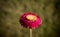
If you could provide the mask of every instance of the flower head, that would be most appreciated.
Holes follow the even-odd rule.
[[[42,22],[41,18],[35,14],[33,13],[25,13],[21,16],[20,21],[21,25],[25,26],[24,27],[33,29],[38,27]]]

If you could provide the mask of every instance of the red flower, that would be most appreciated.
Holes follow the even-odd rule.
[[[24,27],[33,29],[38,27],[42,22],[41,18],[35,14],[33,13],[25,13],[21,16],[20,21],[21,25],[25,26]]]

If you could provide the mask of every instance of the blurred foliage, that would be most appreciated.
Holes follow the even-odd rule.
[[[37,14],[41,17],[43,22],[41,26],[39,28],[33,29],[33,37],[60,37],[60,0],[0,0],[0,37],[29,37],[29,29],[25,28],[24,27],[20,25],[19,20],[21,15],[26,12],[33,12]]]

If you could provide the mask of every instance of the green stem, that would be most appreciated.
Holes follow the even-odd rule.
[[[30,37],[32,37],[32,29],[30,29]]]

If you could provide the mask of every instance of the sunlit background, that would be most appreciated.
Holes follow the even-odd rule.
[[[33,37],[60,37],[60,0],[0,0],[0,37],[29,37],[29,29],[26,28],[22,26],[21,25],[19,22],[20,17],[23,13],[27,12],[31,12],[35,13],[41,17],[42,18],[42,22],[41,26],[35,29],[33,29],[33,30],[32,34],[33,32]]]

